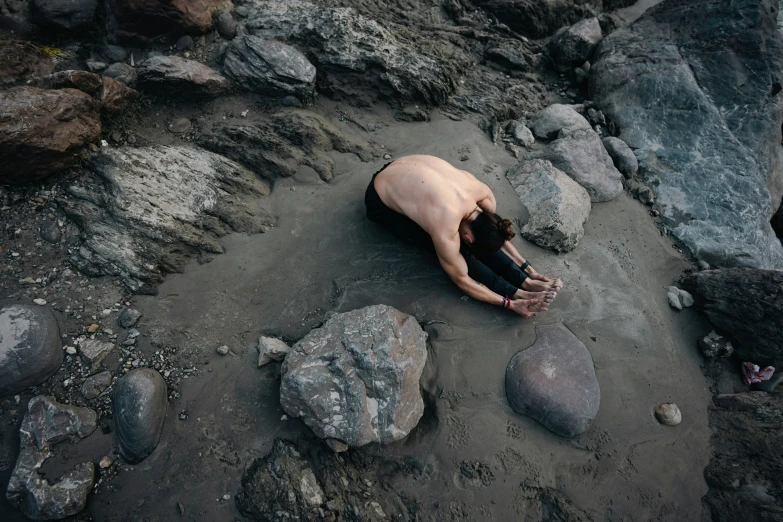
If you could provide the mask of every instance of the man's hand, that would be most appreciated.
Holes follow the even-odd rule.
[[[509,308],[516,313],[524,318],[528,318],[533,316],[539,310],[535,309],[535,305],[538,303],[538,299],[515,299],[511,300]]]

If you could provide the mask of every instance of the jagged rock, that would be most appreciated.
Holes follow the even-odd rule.
[[[165,420],[168,405],[166,384],[162,376],[155,370],[148,368],[139,368],[130,371],[117,382],[113,396],[113,415],[115,428],[114,432],[119,452],[123,459],[132,464],[140,462],[146,458],[153,452],[159,441]]]
[[[31,42],[9,39],[0,39],[0,85],[47,75],[53,71],[55,66],[54,58]]]
[[[248,90],[269,95],[295,95],[303,99],[310,99],[314,96],[316,69],[303,54],[291,46],[279,42],[250,35],[245,35],[233,41],[224,58],[224,73]]]
[[[77,89],[91,96],[96,96],[100,91],[103,85],[101,77],[94,73],[80,70],[66,70],[43,76],[35,81],[35,86],[45,89],[55,89],[70,88]]]
[[[519,121],[512,121],[507,127],[506,131],[515,141],[519,145],[529,148],[535,143],[535,138],[529,128]]]
[[[110,77],[104,76],[102,79],[103,87],[99,95],[99,99],[101,106],[101,110],[108,113],[121,111],[133,103],[138,99],[138,92],[124,84]]]
[[[682,420],[682,416],[680,411],[676,404],[670,403],[665,403],[658,406],[655,411],[655,418],[662,424],[672,426],[680,424]]]
[[[20,429],[20,453],[8,485],[6,496],[9,502],[33,520],[46,520],[61,519],[78,513],[84,509],[88,494],[93,488],[95,471],[92,462],[85,462],[66,472],[52,483],[38,474],[38,470],[52,454],[52,446],[68,439],[83,439],[92,433],[97,427],[95,412],[86,408],[58,404],[53,397],[38,396],[31,399]]]
[[[200,0],[196,2],[189,0],[135,0],[131,2],[123,0],[106,0],[106,24],[109,35],[114,41],[141,44],[146,44],[156,37],[171,33],[204,34],[212,28],[213,13],[230,10],[232,5],[230,0]]]
[[[45,90],[27,86],[22,86],[0,91],[0,106],[4,112],[0,116],[0,162],[3,166],[0,176],[0,183],[20,184],[40,180],[71,165],[78,158],[76,154],[86,145],[100,139],[101,125],[98,105],[89,95],[73,89]]]
[[[119,314],[117,320],[118,325],[123,328],[130,328],[136,325],[136,324],[143,314],[137,310],[133,308],[124,308]]]
[[[351,74],[351,81],[365,89],[370,88],[381,94],[393,93],[408,99],[416,99],[433,104],[443,104],[456,87],[458,72],[449,62],[437,59],[428,52],[423,52],[389,28],[356,12],[353,8],[323,6],[300,0],[256,0],[246,22],[248,33],[267,39],[283,41],[296,46],[309,57],[324,76],[323,81],[329,83],[329,76]],[[346,83],[344,78],[332,84]]]
[[[570,0],[474,0],[473,4],[491,13],[499,20],[508,25],[511,29],[528,37],[539,39],[549,36],[563,26],[573,24],[585,18],[594,14],[588,2],[584,4]]]
[[[274,361],[283,361],[291,349],[284,341],[274,338],[261,336],[259,339],[257,346],[259,356],[257,366],[260,368]]]
[[[327,441],[333,449],[362,446],[371,442],[389,443],[403,438],[415,427],[422,415],[424,407],[419,387],[419,380],[426,361],[426,335],[414,318],[386,305],[376,305],[332,316],[323,326],[312,331],[294,346],[282,365],[281,404],[288,415],[301,418],[317,435]]]
[[[774,95],[783,69],[783,39],[776,26],[777,0],[737,0],[728,4],[720,0],[665,0],[630,26],[618,29],[602,41],[594,55],[590,78],[590,94],[598,106],[620,129],[620,136],[640,157],[639,176],[655,190],[663,224],[698,257],[717,267],[744,266],[771,269],[783,269],[783,248],[768,223],[783,194],[783,177],[778,158],[783,110],[783,97]]]
[[[81,389],[81,394],[85,399],[90,400],[97,397],[107,388],[111,385],[112,379],[112,375],[110,371],[105,371],[87,378],[83,383]]]
[[[228,80],[220,74],[199,62],[175,56],[155,56],[146,60],[139,65],[137,73],[137,85],[139,90],[152,92],[157,94],[194,99],[216,97],[226,92],[229,87]]]
[[[79,352],[82,362],[83,367],[87,370],[90,375],[95,374],[101,367],[103,360],[114,350],[114,343],[103,341],[96,339],[86,339],[79,342]]]
[[[30,15],[33,22],[48,28],[63,30],[74,30],[83,27],[92,21],[98,4],[98,0],[30,0]]]
[[[57,321],[49,309],[44,307],[19,304],[10,304],[0,308],[0,397],[16,394],[30,387],[41,383],[57,371],[63,360],[63,353]]]
[[[578,130],[593,130],[589,122],[570,105],[558,104],[553,104],[536,113],[530,121],[528,125],[535,135],[537,137],[545,139],[556,139],[562,132],[567,133]]]
[[[511,407],[517,412],[531,417],[558,435],[565,437],[574,437],[586,431],[589,423],[597,414],[600,403],[600,389],[595,374],[592,357],[583,343],[562,324],[536,326],[536,341],[532,346],[517,353],[511,360],[506,370],[505,389]]]
[[[699,347],[703,355],[710,358],[719,357],[728,357],[733,353],[734,349],[732,344],[728,339],[718,334],[714,329],[710,333],[698,342]]]
[[[103,73],[104,77],[112,78],[130,87],[134,87],[137,79],[137,72],[135,68],[125,63],[114,63],[107,68]]]
[[[614,137],[604,137],[602,142],[613,161],[617,169],[623,174],[627,180],[636,174],[638,170],[638,161],[632,150],[628,146],[625,142],[618,138]]]
[[[554,35],[546,45],[546,51],[558,69],[562,72],[570,69],[575,66],[579,66],[590,59],[592,54],[603,37],[598,18],[593,17],[581,21],[567,28],[563,28]]]
[[[258,205],[258,199],[269,194],[269,185],[242,166],[221,156],[199,149],[177,146],[154,146],[134,148],[105,148],[86,165],[90,175],[84,182],[86,187],[75,185],[68,188],[69,197],[57,200],[65,212],[82,230],[83,243],[72,251],[71,262],[84,273],[95,276],[106,275],[118,276],[129,290],[135,292],[154,292],[164,273],[182,270],[190,256],[201,252],[220,253],[224,250],[218,238],[232,231],[252,233],[263,232],[272,220]]]
[[[217,19],[216,27],[219,34],[224,38],[230,40],[236,36],[237,28],[236,24],[230,12],[223,12]]]
[[[501,66],[508,69],[526,71],[532,68],[533,63],[529,55],[517,52],[507,48],[501,47],[489,47],[484,52],[484,58]]]
[[[682,286],[694,295],[696,307],[702,309],[713,324],[722,331],[730,333],[736,341],[734,348],[741,360],[752,362],[761,366],[772,365],[776,367],[783,367],[783,345],[780,341],[783,336],[783,271],[735,268],[736,269],[708,270],[688,275],[681,280]]]
[[[529,213],[529,218],[520,231],[523,237],[545,248],[549,248],[559,252],[567,252],[573,250],[584,234],[583,225],[588,219],[591,208],[590,198],[586,190],[546,160],[526,160],[515,165],[506,173],[506,177]]]
[[[395,113],[394,116],[395,120],[406,122],[419,122],[428,121],[429,119],[427,111],[416,106],[411,107],[407,106]]]
[[[332,150],[355,153],[364,161],[371,161],[374,152],[367,146],[353,141],[346,137],[324,118],[317,114],[303,110],[287,110],[266,117],[263,121],[251,125],[215,124],[210,132],[204,132],[199,139],[199,145],[237,161],[268,179],[293,176],[301,165],[306,165],[314,169],[324,181],[332,180],[334,164],[331,158],[324,153]]]
[[[572,131],[554,141],[540,151],[529,153],[524,157],[528,159],[543,159],[548,160],[557,168],[563,171],[587,190],[592,202],[603,202],[612,200],[623,191],[622,176],[619,171],[615,168],[611,158],[606,151],[598,134],[590,129]]]

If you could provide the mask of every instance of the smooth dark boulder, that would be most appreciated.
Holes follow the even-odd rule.
[[[55,373],[63,362],[63,351],[58,324],[52,312],[46,307],[35,305],[13,304],[0,307],[0,397],[16,394],[30,387],[41,383]]]
[[[48,28],[63,30],[74,30],[85,26],[93,20],[98,0],[30,0],[30,15],[33,22]]]
[[[600,110],[620,128],[620,137],[638,154],[640,179],[654,189],[663,224],[699,258],[720,269],[738,266],[771,269],[783,269],[783,248],[769,223],[783,196],[783,178],[779,157],[783,103],[779,86],[783,78],[783,39],[775,23],[779,7],[777,0],[665,0],[628,27],[616,29],[600,43],[593,57],[589,80],[590,95]]]
[[[583,343],[563,325],[559,324],[536,326],[536,341],[532,346],[517,353],[511,360],[506,371],[505,389],[510,406],[517,412],[531,417],[558,435],[565,437],[575,437],[586,431],[589,423],[597,414],[600,403],[600,389],[595,373],[592,357]]]
[[[196,35],[207,33],[213,26],[213,14],[231,9],[232,5],[230,0],[119,0],[106,0],[106,25],[109,36],[115,42],[142,44],[148,43],[156,37],[172,33]]]
[[[112,78],[130,87],[134,87],[136,83],[137,75],[136,69],[128,64],[120,62],[111,65],[103,71],[103,76],[106,77]]]
[[[556,33],[547,44],[545,48],[548,55],[558,69],[562,71],[567,71],[576,66],[580,66],[589,60],[597,46],[603,37],[600,24],[597,18],[593,17],[581,21]]]
[[[157,94],[194,99],[215,97],[225,93],[229,87],[228,79],[199,62],[175,56],[154,56],[141,63],[137,70],[137,86],[139,90],[151,92]]]
[[[218,18],[216,24],[217,30],[221,37],[230,40],[236,36],[237,30],[237,25],[230,12],[223,12]]]
[[[736,353],[742,361],[748,361],[762,366],[771,365],[783,369],[783,275],[783,271],[735,268],[733,269],[707,270],[685,276],[681,281],[681,285],[693,295],[696,307],[702,309],[713,324],[719,329],[732,335],[735,341],[733,345]]]
[[[115,429],[115,438],[120,454],[127,462],[134,464],[142,461],[152,453],[157,445],[161,435],[168,407],[166,382],[158,372],[149,368],[138,368],[130,371],[117,382],[113,396],[113,410]]]

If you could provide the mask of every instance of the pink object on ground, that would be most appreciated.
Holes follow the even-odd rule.
[[[742,367],[743,374],[746,384],[758,383],[769,380],[775,372],[775,368],[771,366],[768,366],[761,370],[758,365],[747,362],[743,362]]]

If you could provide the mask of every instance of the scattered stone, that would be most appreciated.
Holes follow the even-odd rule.
[[[703,355],[708,358],[721,357],[728,357],[733,353],[734,349],[731,342],[726,338],[720,335],[713,329],[710,333],[698,342],[699,347]]]
[[[215,97],[227,92],[229,85],[228,80],[220,74],[199,62],[174,56],[154,56],[141,63],[138,68],[137,85],[140,90],[147,91],[162,95],[185,97],[190,99],[209,98]]]
[[[103,54],[108,61],[113,63],[126,61],[128,58],[128,52],[122,47],[117,45],[109,44],[104,48]]]
[[[137,310],[133,308],[124,308],[119,314],[117,320],[118,326],[128,329],[136,325],[138,321],[142,316],[142,313]]]
[[[37,299],[33,299],[33,301],[36,305],[43,306],[47,304],[47,302],[45,299],[39,298],[35,298]]]
[[[167,390],[165,381],[157,371],[149,368],[138,368],[130,371],[117,382],[113,398],[113,411],[115,426],[115,437],[121,457],[133,465],[142,461],[152,453],[157,445],[161,435],[167,411]]]
[[[179,118],[174,120],[169,124],[168,128],[170,132],[178,134],[185,133],[191,129],[191,121],[186,118]]]
[[[269,95],[295,95],[302,99],[310,99],[314,96],[316,69],[301,52],[290,46],[273,40],[265,40],[257,36],[245,35],[233,41],[224,58],[224,72],[247,90]]]
[[[106,24],[110,38],[114,41],[138,44],[147,44],[157,37],[170,33],[197,35],[206,33],[213,27],[213,13],[231,9],[232,3],[228,0],[202,0],[195,2],[188,0],[168,0],[163,8],[158,0],[138,0],[131,2],[123,0],[106,0],[107,20]]]
[[[44,27],[57,30],[71,31],[83,27],[92,21],[99,0],[30,0],[30,13],[31,21]]]
[[[284,341],[274,338],[261,336],[259,339],[257,346],[259,355],[257,367],[260,368],[274,361],[283,361],[291,349]]]
[[[103,76],[111,78],[129,87],[133,87],[136,85],[137,75],[136,69],[125,63],[114,63],[107,68],[103,73]]]
[[[22,86],[0,91],[0,103],[4,115],[0,122],[0,163],[4,167],[0,175],[0,183],[20,184],[40,180],[71,165],[77,158],[76,153],[89,143],[93,143],[100,138],[101,126],[98,105],[89,95],[73,89],[45,90],[27,86]]]
[[[376,305],[345,313],[334,314],[322,327],[313,330],[293,347],[283,363],[281,389],[281,405],[288,416],[301,418],[312,430],[336,451],[375,442],[388,443],[404,438],[422,417],[424,407],[419,388],[419,380],[426,361],[426,335],[414,318],[385,305]]]
[[[88,333],[93,333],[97,332],[100,328],[100,325],[92,323],[88,328]]]
[[[537,138],[546,139],[556,139],[559,135],[578,130],[593,130],[589,122],[570,105],[557,104],[553,104],[536,113],[530,121],[529,126]]]
[[[110,386],[112,381],[112,375],[110,371],[105,371],[87,378],[82,385],[81,389],[81,393],[84,398],[88,400],[96,398]]]
[[[114,462],[112,458],[108,456],[103,456],[100,461],[99,464],[99,468],[102,469],[107,469],[111,467]]]
[[[237,30],[236,23],[233,18],[229,12],[224,12],[217,18],[217,30],[220,36],[228,40],[232,40],[236,35]]]
[[[68,355],[75,355],[77,354],[77,350],[75,347],[71,346],[67,346],[66,348],[65,346],[65,350]]]
[[[55,222],[46,222],[41,226],[40,233],[40,237],[49,243],[54,244],[59,243],[62,237],[62,233],[60,229]]]
[[[579,66],[590,59],[598,44],[603,38],[598,18],[588,18],[575,24],[570,27],[561,29],[550,39],[545,48],[548,55],[553,61],[557,69],[563,72],[569,70],[575,66]]]
[[[42,478],[37,471],[51,455],[54,444],[70,439],[83,439],[92,433],[97,427],[95,412],[86,408],[63,405],[56,402],[53,397],[37,396],[30,400],[26,413],[19,431],[20,441],[20,453],[9,482],[6,497],[11,504],[33,520],[49,520],[66,518],[83,510],[89,493],[93,488],[95,471],[92,462],[81,463],[55,480]]]
[[[217,348],[217,353],[221,355],[227,355],[229,351],[228,346],[227,346],[224,345]]]
[[[535,143],[535,138],[531,130],[521,122],[515,120],[510,123],[506,129],[506,133],[512,137],[517,144],[529,148]]]
[[[679,294],[676,290],[672,291],[670,290],[667,294],[668,301],[671,307],[681,311],[683,307],[680,301]],[[668,288],[673,288],[672,286]]]
[[[505,388],[510,405],[516,412],[529,416],[560,436],[571,438],[584,433],[590,421],[596,417],[600,403],[600,389],[595,374],[592,357],[584,344],[563,325],[558,323],[551,325],[536,325],[536,341],[532,346],[517,353],[511,360],[506,370]]]
[[[101,110],[106,113],[110,113],[122,111],[138,99],[138,92],[124,84],[105,75],[102,80],[103,84],[103,88],[99,96],[99,100],[101,105]]]
[[[587,221],[591,208],[590,198],[586,190],[546,160],[526,160],[517,164],[506,173],[506,177],[527,210],[529,218],[520,231],[523,237],[545,248],[549,248],[559,252],[567,252],[573,250],[584,235],[583,224]]]
[[[175,48],[179,51],[183,51],[192,50],[194,46],[194,42],[192,37],[188,35],[184,35],[176,41]]]
[[[281,104],[286,107],[301,107],[302,105],[301,101],[297,98],[293,96],[288,95],[290,96],[286,96],[281,100]]]
[[[107,68],[108,64],[97,60],[88,60],[85,62],[89,71],[94,72],[103,70]]]
[[[83,367],[86,368],[90,375],[97,373],[106,357],[111,353],[114,348],[114,343],[102,341],[95,339],[87,339],[79,342],[79,352],[83,363]]]
[[[91,96],[96,96],[100,91],[102,87],[101,77],[94,73],[80,70],[65,70],[43,76],[34,82],[35,86],[45,89],[57,89],[70,88],[77,89]]]
[[[59,329],[56,319],[48,308],[21,304],[11,304],[0,307],[0,397],[10,396],[23,391],[29,387],[39,384],[55,373],[63,362],[63,352]]]
[[[628,146],[625,142],[618,138],[614,137],[604,137],[602,142],[613,161],[617,169],[623,174],[626,179],[633,177],[638,171],[638,161],[632,150]]]
[[[655,411],[655,418],[662,424],[672,426],[680,424],[682,420],[682,416],[680,411],[676,404],[670,403],[665,403],[658,406]]]

